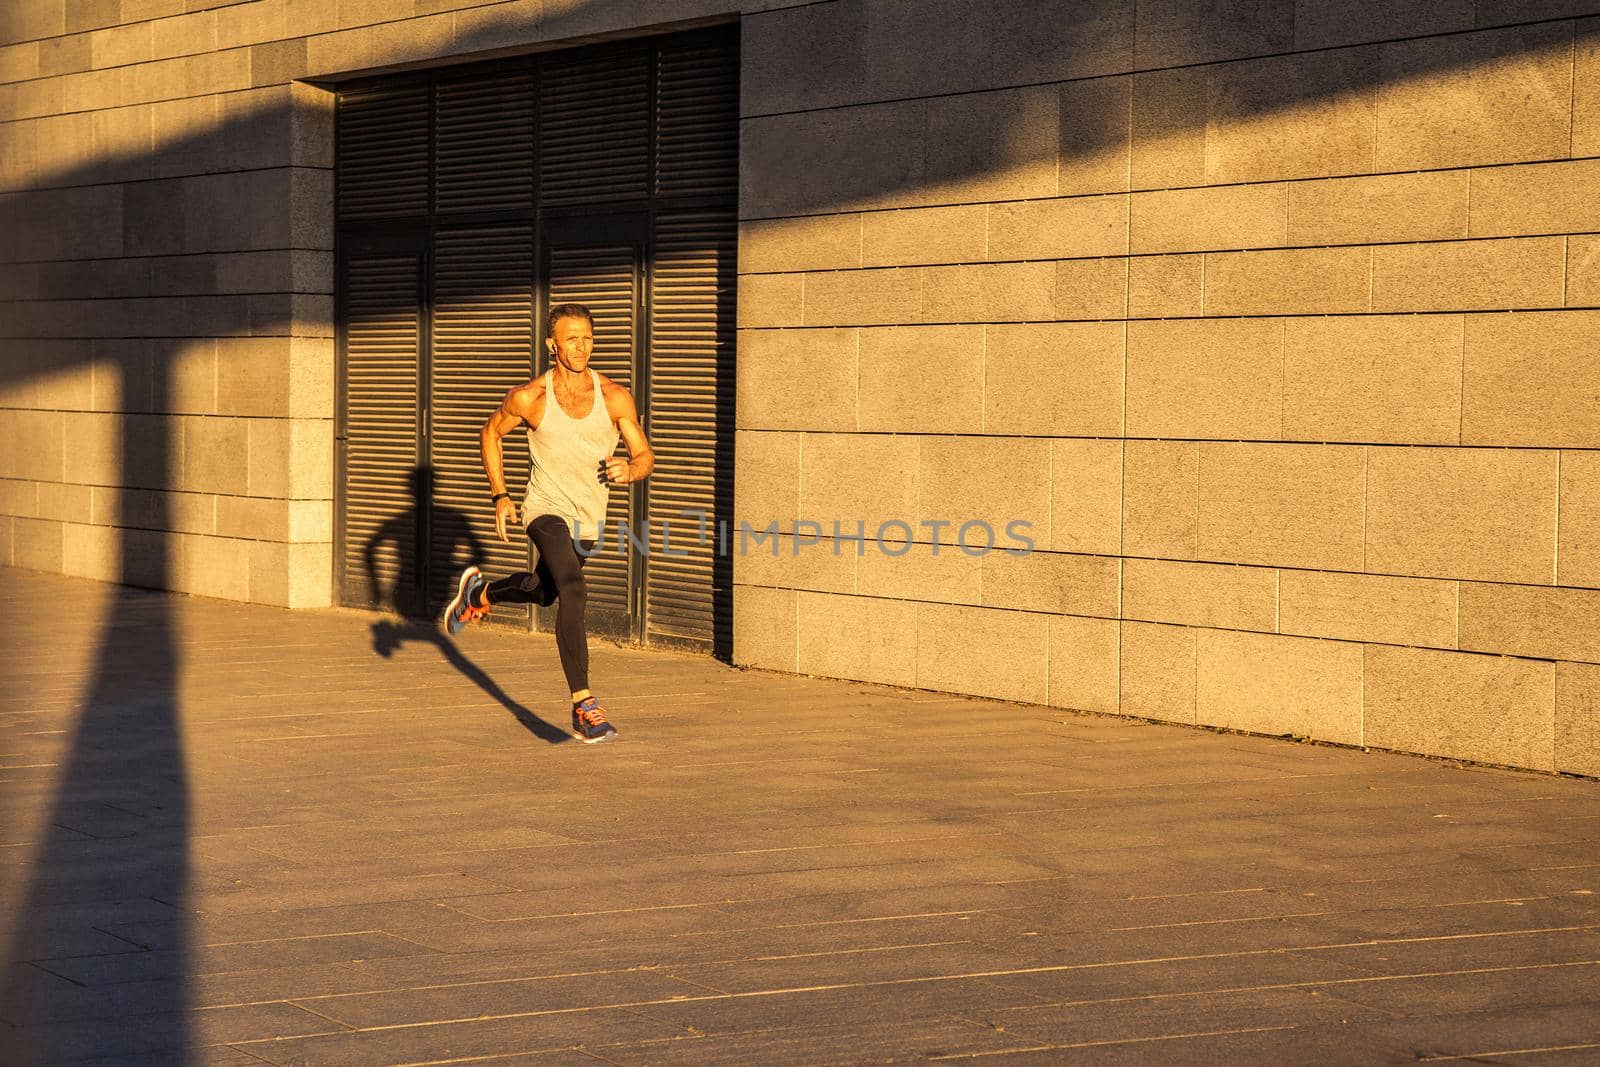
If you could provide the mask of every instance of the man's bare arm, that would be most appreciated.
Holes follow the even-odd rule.
[[[606,398],[608,413],[616,424],[629,454],[628,461],[614,456],[605,462],[603,477],[612,484],[625,484],[642,480],[652,473],[654,466],[654,455],[639,420],[634,400],[626,388],[608,382]]]
[[[509,391],[502,403],[486,421],[480,431],[480,457],[494,497],[496,534],[503,543],[509,541],[506,531],[507,522],[517,520],[516,504],[509,498],[504,476],[501,440],[520,423],[526,421],[533,426],[533,399],[529,394],[537,391],[538,382]]]

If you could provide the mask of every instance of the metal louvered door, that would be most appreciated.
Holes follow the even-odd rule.
[[[593,368],[638,395],[641,345],[642,245],[621,239],[627,231],[644,225],[613,216],[599,223],[576,220],[549,226],[543,262],[547,308],[564,302],[587,305],[594,317]],[[626,538],[625,529],[643,540],[641,484],[610,488],[602,549],[584,563],[587,595],[589,631],[627,640],[638,639],[637,617],[643,561]],[[553,622],[553,609],[548,616],[543,622]],[[585,540],[599,532],[584,532]]]
[[[533,81],[527,66],[502,64],[439,80],[434,92],[434,230],[432,240],[432,327],[429,353],[427,447],[434,474],[427,580],[431,607],[448,601],[461,566],[475,562],[493,577],[527,569],[530,555],[524,530],[512,527],[504,544],[496,537],[490,493],[481,462],[479,430],[507,392],[532,378],[534,318],[533,139]],[[516,431],[501,440],[506,486],[516,500],[527,482],[528,456],[525,435]],[[497,606],[493,617],[527,627],[531,619],[526,605]]]
[[[428,434],[428,450],[434,477],[429,529],[429,607],[441,606],[453,594],[455,575],[468,563],[477,563],[489,574],[499,576],[528,569],[528,544],[522,529],[508,529],[509,545],[496,538],[488,486],[481,464],[479,430],[508,390],[528,382],[534,333],[532,277],[533,239],[531,226],[441,228],[435,235],[433,263],[433,305]],[[506,485],[516,499],[527,480],[528,454],[524,435],[516,431],[501,441]],[[508,604],[494,613],[504,621],[529,624],[528,608]]]
[[[647,490],[652,545],[644,582],[644,632],[647,641],[708,645],[715,654],[732,655],[732,557],[717,551],[720,529],[732,516],[734,425],[734,383],[738,157],[738,72],[736,40],[723,31],[665,41],[657,54],[655,90],[654,194],[659,205],[654,217],[649,289],[648,418],[645,425],[658,461]]]
[[[554,303],[585,303],[595,314],[594,367],[631,391],[657,460],[650,480],[610,491],[603,548],[586,562],[589,630],[624,639],[731,651],[731,559],[721,551],[721,524],[731,518],[738,157],[738,29],[731,25],[348,82],[338,90],[336,171],[340,401],[337,569],[342,602],[430,614],[451,591],[454,575],[470,560],[496,576],[527,568],[528,546],[520,530],[509,545],[498,542],[479,454],[478,429],[506,392],[547,368],[544,314]],[[519,499],[527,481],[526,437],[518,431],[502,441],[508,490]],[[513,608],[498,617],[527,625],[527,609]],[[539,608],[533,619],[551,628],[554,611]]]
[[[419,357],[421,349],[421,255],[401,248],[349,249],[339,263],[342,310],[338,342],[346,401],[338,429],[337,472],[343,491],[338,515],[340,552],[338,582],[343,604],[413,613],[422,607],[421,571],[417,547],[421,531],[418,506],[426,491],[418,458]]]
[[[649,415],[646,426],[657,464],[648,484],[648,512],[652,543],[645,578],[645,637],[650,641],[709,643],[716,652],[731,651],[732,559],[717,552],[719,527],[732,516],[734,418],[733,381],[736,224],[727,212],[689,212],[657,216],[649,301]]]

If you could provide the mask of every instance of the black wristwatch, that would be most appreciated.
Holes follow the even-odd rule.
[[[510,499],[510,494],[506,492],[492,494],[491,501],[493,503],[497,503],[501,498]]]

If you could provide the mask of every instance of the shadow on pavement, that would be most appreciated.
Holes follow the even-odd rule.
[[[554,744],[572,740],[568,732],[542,719],[515,700],[481,668],[464,655],[454,643],[439,633],[432,623],[417,621],[400,622],[384,619],[372,624],[373,648],[378,655],[388,659],[402,644],[423,643],[434,645],[454,668],[501,704],[531,733],[542,740]]]

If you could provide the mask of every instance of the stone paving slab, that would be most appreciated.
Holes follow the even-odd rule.
[[[572,741],[551,638],[480,629],[449,645],[424,626],[348,611],[296,613],[1,569],[0,688],[0,1063],[382,1064],[468,1062],[543,1065],[1000,1061],[1023,1063],[1401,1063],[1433,1058],[1550,1065],[1600,1062],[1600,784],[881,687],[736,670],[698,656],[594,645],[595,684],[623,733],[614,745]]]

